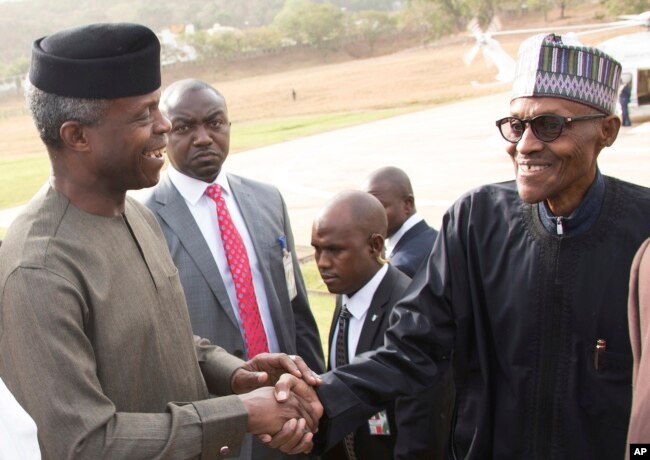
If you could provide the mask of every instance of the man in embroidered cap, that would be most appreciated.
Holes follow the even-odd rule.
[[[509,115],[497,122],[515,169],[515,181],[483,186],[464,195],[447,212],[427,265],[419,271],[402,299],[394,308],[384,347],[324,375],[324,384],[317,389],[329,420],[317,434],[317,443],[327,447],[396,395],[414,392],[419,385],[432,384],[451,365],[456,386],[456,407],[448,450],[454,459],[623,459],[630,402],[632,365],[626,310],[630,265],[636,250],[650,231],[650,189],[602,175],[596,163],[601,150],[615,141],[621,121],[614,113],[621,65],[603,53],[555,35],[533,37],[522,44]]]
[[[46,459],[85,458],[89,459],[214,458],[236,454],[246,431],[261,435],[281,433],[283,451],[309,450],[311,431],[322,410],[310,386],[295,376],[302,376],[312,385],[317,380],[301,359],[280,354],[262,354],[247,363],[193,335],[179,278],[154,215],[126,195],[127,190],[152,186],[157,183],[170,122],[159,112],[160,84],[160,45],[153,31],[136,24],[96,24],[59,32],[34,42],[27,92],[28,105],[52,163],[52,177],[11,226],[0,249],[0,377],[37,424],[42,456]],[[272,387],[256,387],[278,381],[278,401]]]

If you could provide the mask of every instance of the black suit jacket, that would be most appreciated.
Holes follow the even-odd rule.
[[[442,458],[448,433],[450,408],[445,411],[445,418],[441,421],[440,417],[441,395],[436,389],[430,390],[411,397],[398,398],[395,403],[386,408],[391,432],[390,436],[369,435],[368,423],[363,423],[355,433],[355,452],[359,460],[424,459],[435,459]],[[390,315],[393,306],[402,296],[411,279],[389,264],[387,273],[375,292],[365,319],[356,350],[356,355],[378,348],[384,343],[384,332],[388,328]],[[347,458],[340,443],[321,456],[324,460],[343,459]],[[337,296],[336,307],[329,334],[329,350],[335,338],[334,333],[341,308],[341,297]],[[452,402],[448,400],[444,403],[448,405]],[[330,367],[328,359],[328,371]]]
[[[423,219],[405,233],[394,248],[390,257],[391,264],[412,278],[418,269],[427,259],[432,249],[438,233],[435,229],[429,226]]]

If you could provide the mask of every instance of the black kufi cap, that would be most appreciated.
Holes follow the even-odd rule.
[[[29,80],[36,87],[45,92],[73,98],[108,99],[144,95],[156,90],[161,87],[160,62],[160,43],[154,32],[142,25],[126,23],[92,24],[64,30],[37,40],[33,44]]]

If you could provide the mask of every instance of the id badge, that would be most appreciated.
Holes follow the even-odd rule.
[[[295,280],[293,263],[291,253],[284,249],[283,250],[283,262],[286,281],[290,301],[292,301],[296,298],[297,294],[297,289]]]
[[[390,430],[386,410],[382,410],[376,414],[371,417],[368,421],[370,435],[379,435],[383,436],[386,435],[390,435]]]

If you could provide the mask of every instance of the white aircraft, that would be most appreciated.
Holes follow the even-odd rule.
[[[622,35],[605,41],[596,46],[612,56],[622,64],[621,80],[625,83],[631,82],[631,96],[628,106],[630,114],[649,115],[650,111],[650,30],[642,32]]]
[[[604,42],[596,46],[616,58],[622,65],[622,80],[632,82],[632,94],[629,106],[631,113],[650,113],[650,10],[640,14],[619,16],[619,21],[605,23],[542,28],[521,29],[501,31],[500,21],[495,17],[485,31],[482,31],[476,19],[472,20],[468,26],[468,30],[476,40],[476,44],[464,55],[463,59],[466,65],[470,65],[480,50],[487,61],[493,63],[499,70],[495,78],[498,82],[509,82],[514,78],[515,60],[505,51],[494,37],[501,35],[510,35],[515,34],[530,35],[535,33],[568,31],[577,36],[630,27],[646,26],[647,31],[622,35]],[[472,82],[475,86],[479,84]]]

